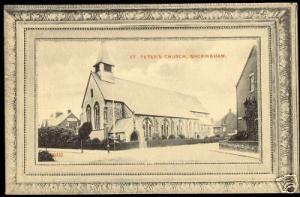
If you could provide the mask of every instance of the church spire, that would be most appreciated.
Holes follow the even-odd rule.
[[[113,65],[113,64],[110,57],[107,49],[107,45],[105,41],[101,41],[101,43],[99,55],[97,59],[97,62],[95,63],[99,63],[101,62],[106,64]]]
[[[100,52],[95,65],[93,67],[95,68],[94,72],[98,74],[101,80],[113,83],[114,81],[114,76],[113,74],[114,66],[109,56],[105,40],[101,42]]]

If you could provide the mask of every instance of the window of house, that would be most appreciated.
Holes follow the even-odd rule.
[[[107,64],[104,64],[104,71],[111,72],[112,72],[112,66]]]
[[[250,81],[250,87],[249,88],[251,92],[254,91],[255,87],[254,74],[255,73],[253,73],[249,75]]]
[[[91,98],[93,98],[93,89],[89,90],[91,91]]]
[[[100,109],[99,104],[97,101],[94,106],[94,121],[95,129],[100,129]]]

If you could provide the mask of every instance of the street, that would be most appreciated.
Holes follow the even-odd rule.
[[[155,163],[156,162],[201,162],[205,163],[242,162],[259,162],[259,157],[257,153],[252,153],[228,150],[224,149],[219,149],[218,143],[207,143],[205,144],[183,145],[179,146],[159,147],[151,148],[135,149],[116,151],[111,151],[108,154],[107,151],[101,150],[85,150],[82,154],[80,149],[55,149],[49,148],[48,151],[53,154],[56,162],[97,163],[107,163],[116,162],[120,163],[143,162]],[[39,150],[45,150],[43,147]]]

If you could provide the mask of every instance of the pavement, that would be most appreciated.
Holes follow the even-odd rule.
[[[234,163],[236,162],[240,163],[247,162],[259,162],[259,155],[256,153],[245,152],[232,150],[223,149],[219,149],[218,143],[206,143],[204,144],[182,145],[176,146],[162,147],[146,148],[112,151],[108,152],[104,150],[85,150],[82,154],[80,149],[62,149],[48,148],[48,151],[53,154],[56,162],[69,163],[69,162],[74,163],[107,163],[116,162],[120,163],[141,162],[155,163],[174,162],[190,162],[213,163],[226,163],[230,162]],[[40,150],[45,150],[45,148],[40,148]]]

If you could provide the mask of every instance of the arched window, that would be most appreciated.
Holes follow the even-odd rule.
[[[191,119],[189,122],[189,127],[188,125],[189,128],[188,129],[187,136],[188,138],[193,130],[192,125]]]
[[[159,128],[158,122],[157,119],[154,119],[154,128],[155,132],[158,132]]]
[[[93,89],[89,90],[91,91],[91,98],[93,98]]]
[[[166,136],[167,137],[169,133],[169,123],[167,119],[164,119],[161,124],[161,134],[162,136]]]
[[[86,118],[87,122],[91,122],[91,109],[90,105],[87,105],[86,110]]]
[[[145,138],[151,137],[152,133],[150,132],[152,132],[152,128],[153,128],[151,120],[149,118],[145,118],[143,121],[143,125],[144,133]]]
[[[175,130],[174,127],[174,122],[175,121],[171,120],[171,135],[174,135],[175,132],[173,131]]]
[[[183,128],[183,124],[182,120],[179,120],[179,135],[182,135]]]
[[[100,107],[98,102],[96,102],[94,106],[94,119],[95,129],[100,129]]]

